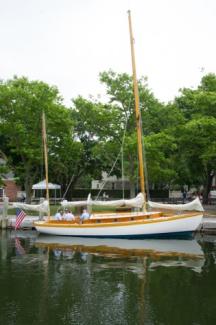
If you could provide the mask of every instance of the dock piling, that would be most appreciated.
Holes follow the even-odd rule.
[[[8,209],[9,201],[8,197],[4,197],[3,200],[3,205],[2,220],[2,229],[7,229],[8,219]]]

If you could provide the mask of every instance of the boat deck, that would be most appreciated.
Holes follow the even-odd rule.
[[[47,221],[52,224],[65,225],[74,225],[78,224],[79,225],[83,225],[104,224],[123,223],[144,221],[145,220],[150,222],[153,220],[157,219],[161,220],[168,219],[175,219],[179,217],[180,215],[178,214],[167,213],[157,212],[135,212],[131,213],[121,213],[121,215],[118,213],[95,214],[94,214],[90,217],[92,218],[82,221],[81,222],[79,217],[75,217],[75,221],[59,220],[50,219],[52,220]],[[197,212],[183,212],[185,213],[181,213],[181,217],[184,218],[184,217],[193,216],[197,215]]]

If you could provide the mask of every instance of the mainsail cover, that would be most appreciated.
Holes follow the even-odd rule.
[[[61,202],[61,204],[64,208],[67,207],[72,207],[91,206],[95,206],[114,207],[123,207],[121,206],[127,207],[142,208],[144,204],[144,197],[142,193],[139,193],[135,198],[131,199],[124,199],[118,200],[104,201],[94,200],[96,201],[91,200],[90,194],[87,200],[85,201],[67,201],[65,200]]]
[[[88,205],[88,201],[87,200],[83,201],[71,201],[63,200],[61,203],[61,204],[63,208],[74,207],[81,207],[86,206]]]
[[[148,201],[148,205],[153,208],[163,209],[181,211],[204,211],[203,207],[198,197],[197,198],[190,202],[185,204],[166,204],[158,203],[150,201]]]
[[[36,205],[22,203],[20,202],[16,202],[12,203],[11,208],[19,208],[24,210],[37,211],[45,213],[48,213],[49,209],[49,205],[47,200],[46,200],[40,204]]]
[[[101,206],[118,207],[124,206],[127,207],[142,208],[144,204],[144,197],[142,193],[139,193],[135,198],[131,199],[125,199],[109,201],[92,201],[92,204],[90,205],[97,206]]]

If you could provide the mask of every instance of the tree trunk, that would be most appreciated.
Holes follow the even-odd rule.
[[[211,172],[213,171],[209,172],[207,176],[206,183],[204,186],[203,195],[203,204],[208,204],[209,202],[209,194],[211,190],[212,184],[213,179],[215,175],[215,172]]]
[[[26,203],[30,204],[31,203],[32,189],[32,181],[31,177],[27,176],[25,179],[24,188],[25,188],[26,196]]]

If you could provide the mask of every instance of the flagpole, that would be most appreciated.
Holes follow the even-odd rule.
[[[46,198],[48,202],[48,222],[50,219],[50,213],[49,196],[48,179],[48,155],[47,146],[47,142],[46,125],[45,114],[43,111],[42,116],[42,134],[44,150],[44,155],[45,167],[45,171],[46,189]]]

